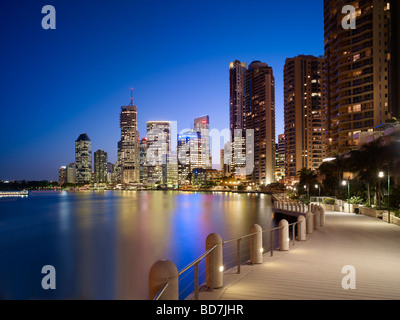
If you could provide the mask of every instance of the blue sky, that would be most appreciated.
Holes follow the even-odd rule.
[[[195,117],[209,114],[211,128],[222,130],[229,127],[229,63],[236,59],[249,63],[256,59],[272,65],[276,82],[276,134],[283,133],[283,67],[286,58],[302,54],[323,55],[323,0],[253,1],[216,0],[212,1],[186,0],[159,1],[61,0],[5,0],[0,3],[1,42],[0,61],[1,114],[0,179],[57,180],[59,167],[74,161],[74,140],[85,131],[91,139],[93,152],[100,148],[108,152],[109,162],[116,162],[117,144],[120,137],[119,120],[120,106],[129,104],[131,86],[134,90],[134,103],[138,108],[138,126],[141,138],[145,136],[146,122],[150,120],[169,120],[178,122],[178,130],[191,127]],[[56,10],[56,30],[44,30],[41,26],[43,5],[52,4]]]

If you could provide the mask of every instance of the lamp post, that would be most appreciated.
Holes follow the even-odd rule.
[[[307,197],[309,201],[310,199],[309,190],[309,186],[308,185],[304,185],[304,189],[308,190],[307,191]]]
[[[321,193],[320,186],[321,185],[317,184],[316,183],[315,188],[318,189],[319,193],[318,204],[320,201]]]
[[[387,173],[388,179],[388,223],[390,223],[390,165],[388,165],[388,175]],[[382,171],[380,172],[379,173],[379,178],[383,178],[384,176],[384,172]]]
[[[345,186],[347,185],[348,193],[348,200],[347,202],[349,205],[350,201],[350,181],[348,178],[347,181],[345,180],[342,181],[342,185]]]
[[[381,187],[381,183],[379,180],[379,210],[381,210],[381,199],[380,195]],[[378,175],[378,176],[380,179],[384,178],[384,172],[382,171],[380,171]]]

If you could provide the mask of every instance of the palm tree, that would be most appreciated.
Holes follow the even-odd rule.
[[[343,180],[343,176],[348,167],[348,154],[336,154],[331,161],[323,162],[318,169],[319,175],[324,175],[325,177],[323,183],[324,188],[328,193],[337,195],[339,182]]]
[[[350,152],[349,167],[350,171],[352,171],[357,179],[362,182],[367,184],[368,199],[368,203],[371,204],[371,185],[375,185],[375,194],[379,207],[381,203],[381,182],[378,176],[379,171],[381,171],[383,167],[391,157],[390,154],[391,153],[390,146],[386,144],[382,137],[370,143],[362,146],[361,145],[360,149]]]
[[[314,170],[306,168],[304,168],[300,170],[299,169],[298,174],[300,178],[299,186],[299,190],[301,190],[303,185],[307,186],[307,190],[309,190],[310,186],[313,186],[318,183],[317,178],[317,174]]]

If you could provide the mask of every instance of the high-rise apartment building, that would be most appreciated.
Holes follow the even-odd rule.
[[[390,71],[389,75],[390,83],[390,100],[389,104],[392,117],[397,117],[395,118],[400,119],[400,65],[399,61],[400,49],[400,4],[398,0],[391,0],[390,3],[391,18],[390,31]]]
[[[108,163],[108,161],[107,152],[106,152],[102,150],[97,150],[94,154],[94,182],[97,183],[107,183]]]
[[[285,179],[287,182],[294,181],[298,175],[298,171],[304,168],[313,170],[317,170],[322,163],[325,157],[326,123],[323,75],[324,75],[324,59],[312,56],[307,56],[301,55],[296,57],[286,59],[284,70],[284,106],[285,128],[285,156],[286,162]]]
[[[391,11],[389,1],[381,0],[366,0],[349,2],[345,0],[324,0],[325,47],[327,108],[329,119],[328,124],[329,146],[329,154],[341,153],[355,148],[354,134],[364,131],[368,131],[383,123],[391,117],[389,103],[389,74],[390,54],[389,50],[390,38]],[[342,24],[349,17],[342,13],[342,8],[347,5],[352,5],[355,9],[355,29],[344,28]]]
[[[230,63],[229,73],[230,91],[230,126],[231,152],[232,150],[230,171],[233,176],[243,179],[246,175],[246,133],[244,129],[244,114],[245,92],[245,77],[247,69],[247,64],[236,60]]]
[[[92,160],[91,141],[86,133],[82,133],[75,142],[75,152],[76,174],[76,183],[85,184],[92,183]]]
[[[243,120],[244,98],[244,92],[245,74],[247,70],[247,64],[236,60],[230,63],[229,73],[230,91],[230,101],[229,99],[230,107],[230,125],[231,137],[235,129],[243,129]]]
[[[122,106],[121,109],[120,117],[121,139],[119,147],[120,157],[121,183],[123,184],[138,183],[140,179],[139,164],[139,134],[137,128],[137,107],[133,105],[133,101],[131,97],[131,102],[129,106]]]
[[[253,151],[254,167],[251,174],[247,174],[247,179],[256,184],[261,185],[267,185],[275,182],[275,87],[275,82],[272,68],[265,63],[258,61],[254,61],[249,66],[245,74],[245,92],[244,115],[244,129],[254,129],[254,149]]]

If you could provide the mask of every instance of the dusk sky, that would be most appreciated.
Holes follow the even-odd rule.
[[[248,64],[257,59],[272,66],[276,82],[276,135],[283,133],[283,70],[285,59],[302,54],[323,55],[323,0],[291,1],[177,0],[162,1],[58,0],[2,0],[0,4],[1,41],[0,60],[1,115],[0,180],[58,180],[58,167],[74,162],[75,141],[81,133],[87,133],[92,141],[92,153],[101,148],[108,153],[109,161],[114,163],[117,158],[117,143],[120,138],[119,118],[120,108],[130,103],[130,88],[133,88],[134,103],[138,108],[138,127],[141,138],[146,136],[146,122],[150,120],[169,120],[178,122],[178,130],[193,127],[194,118],[209,114],[211,128],[222,130],[229,127],[229,63],[237,59]],[[44,16],[41,12],[43,5],[53,5],[56,10],[56,30],[44,30],[41,25]]]

